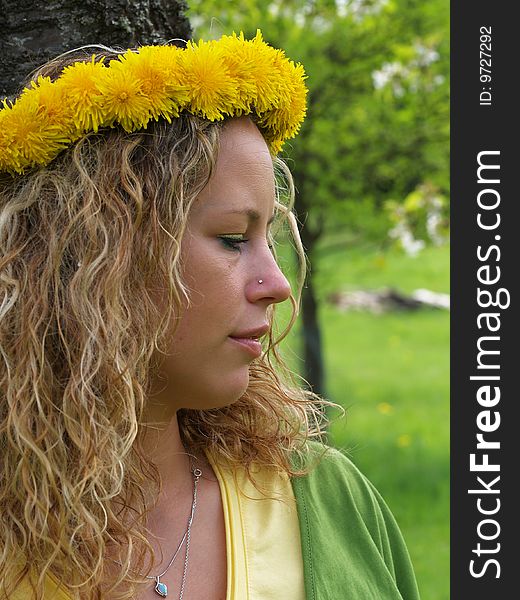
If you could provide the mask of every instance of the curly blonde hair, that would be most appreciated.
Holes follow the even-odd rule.
[[[20,581],[33,572],[39,575],[31,581],[36,598],[42,597],[47,575],[69,583],[68,593],[75,599],[115,598],[114,591],[124,582],[127,590],[118,597],[131,598],[139,581],[135,572],[151,573],[154,555],[144,523],[148,509],[142,489],[160,491],[160,473],[141,447],[142,416],[154,372],[154,351],[164,346],[171,316],[179,313],[183,299],[189,299],[189,291],[183,283],[179,260],[180,246],[190,207],[210,178],[217,159],[222,123],[213,123],[187,114],[170,123],[158,122],[143,131],[129,134],[117,128],[87,135],[46,167],[15,178],[7,175],[0,178],[0,496],[0,593],[9,598]],[[249,388],[238,401],[227,407],[208,410],[180,410],[178,416],[181,435],[186,451],[213,450],[250,472],[253,463],[278,470],[296,478],[308,472],[295,466],[292,456],[306,456],[309,439],[325,440],[325,405],[333,405],[304,388],[299,377],[287,368],[277,348],[296,320],[306,264],[293,211],[294,187],[288,167],[278,158],[273,158],[277,183],[277,225],[290,233],[299,258],[299,282],[289,325],[277,333],[274,306],[269,310],[271,329],[263,356],[251,364]],[[169,312],[160,313],[149,292],[157,281],[165,282]],[[123,566],[109,583],[104,565],[108,548],[115,548]],[[52,62],[36,74],[55,75],[70,61],[70,57]]]

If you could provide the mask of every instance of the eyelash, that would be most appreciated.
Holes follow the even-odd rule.
[[[248,242],[248,239],[236,239],[231,237],[219,236],[220,241],[221,240],[225,247],[240,252],[241,250],[238,244],[243,244]],[[274,250],[274,246],[269,243],[268,246],[271,252],[275,251]]]
[[[239,244],[242,244],[247,242],[249,240],[245,239],[238,239],[231,237],[220,236],[219,239],[221,240],[225,247],[236,251],[240,251]]]

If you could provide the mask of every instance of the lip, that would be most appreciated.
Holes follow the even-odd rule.
[[[257,328],[239,332],[228,337],[237,344],[239,344],[242,349],[246,351],[254,358],[258,358],[262,352],[262,345],[258,339],[265,335],[269,330],[269,324],[266,323]],[[250,339],[255,338],[257,339]]]
[[[246,338],[240,338],[229,336],[229,339],[234,343],[240,346],[243,350],[248,352],[253,358],[257,358],[261,355],[262,351],[262,346],[260,342],[254,339]]]
[[[266,323],[257,328],[239,332],[230,336],[235,339],[254,338],[259,338],[266,334],[269,330],[269,324]]]

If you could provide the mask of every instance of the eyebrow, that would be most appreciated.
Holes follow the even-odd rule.
[[[243,214],[247,215],[249,222],[255,222],[261,219],[261,215],[254,209],[248,208],[250,209],[237,209],[226,211],[225,214]],[[266,225],[271,225],[275,218],[274,213],[268,221]]]

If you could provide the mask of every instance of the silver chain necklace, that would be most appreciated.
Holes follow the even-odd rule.
[[[177,557],[184,542],[186,541],[186,547],[184,565],[179,600],[183,599],[186,580],[189,557],[189,550],[191,534],[191,530],[197,502],[197,488],[199,480],[202,475],[202,470],[199,468],[192,468],[191,471],[194,477],[193,490],[193,497],[191,510],[186,530],[172,558],[163,572],[154,576],[145,575],[146,579],[151,579],[155,581],[155,586],[154,591],[160,596],[164,598],[168,596],[168,588],[166,584],[160,580],[165,574],[171,566]],[[114,561],[118,564],[122,566],[122,562]]]

